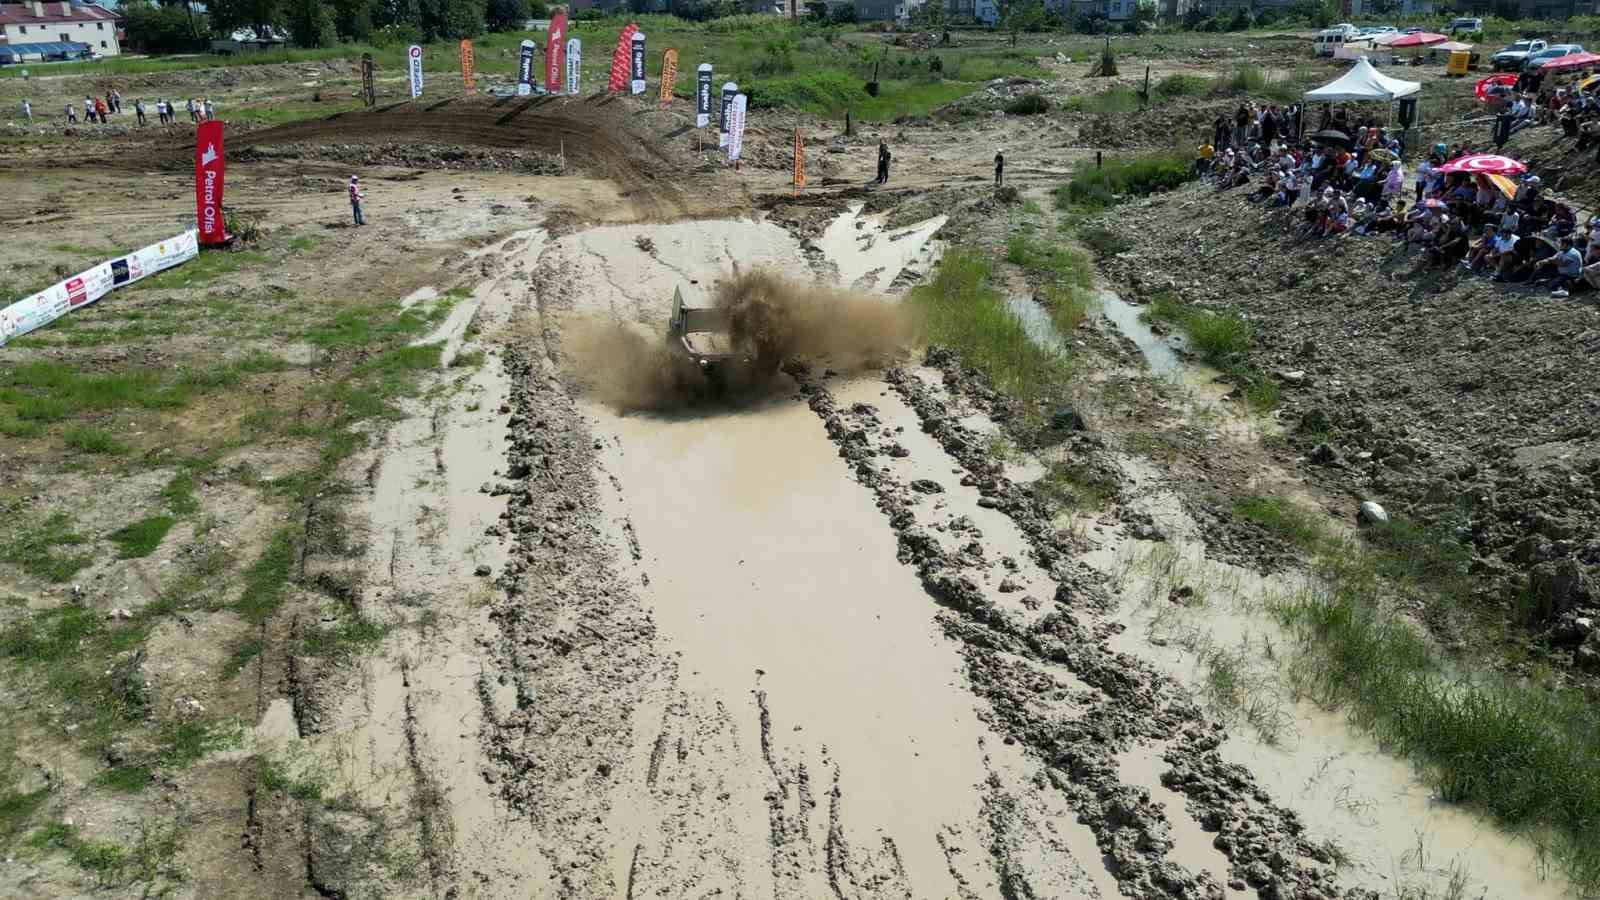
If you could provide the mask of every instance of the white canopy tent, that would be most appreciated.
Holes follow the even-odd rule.
[[[1391,101],[1412,96],[1420,91],[1422,84],[1389,77],[1381,73],[1366,58],[1360,58],[1346,73],[1329,84],[1306,92],[1303,98],[1308,102]]]

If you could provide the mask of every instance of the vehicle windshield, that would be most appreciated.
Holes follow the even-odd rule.
[[[1517,41],[1505,48],[1510,51],[1528,51],[1531,47],[1531,41]]]

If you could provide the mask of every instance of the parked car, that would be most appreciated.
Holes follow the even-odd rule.
[[[1524,71],[1531,72],[1543,65],[1550,60],[1565,55],[1584,52],[1584,47],[1579,44],[1557,44],[1550,45],[1545,49],[1530,55],[1525,59],[1522,67]]]
[[[1446,29],[1446,34],[1482,32],[1483,28],[1483,18],[1476,18],[1464,17],[1452,20]]]
[[[1520,69],[1529,56],[1547,49],[1548,45],[1547,41],[1536,39],[1514,41],[1491,56],[1493,71],[1515,71]]]
[[[1404,29],[1402,33],[1409,34],[1422,33],[1424,29],[1420,27],[1409,27]]]
[[[1321,57],[1333,57],[1339,48],[1352,39],[1352,36],[1339,29],[1327,29],[1318,33],[1314,45],[1314,55]]]

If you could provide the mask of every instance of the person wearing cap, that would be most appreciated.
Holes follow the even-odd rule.
[[[363,226],[365,223],[361,204],[364,196],[360,188],[358,176],[352,175],[349,180],[348,187],[348,194],[355,226]]]

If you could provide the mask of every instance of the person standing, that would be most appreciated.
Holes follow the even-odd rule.
[[[198,117],[195,100],[191,97],[186,100],[186,110],[190,116],[192,123],[198,123]]]
[[[90,123],[94,122],[96,117],[96,110],[94,98],[86,96],[84,101],[85,115],[85,122]]]
[[[147,122],[144,105],[141,99],[136,99],[135,104],[136,121],[139,126],[145,126]]]
[[[204,118],[207,122],[215,118],[214,102],[210,99],[206,98],[202,101]]]
[[[104,101],[97,98],[93,101],[99,124],[108,124],[108,107]]]
[[[70,102],[65,105],[66,118],[69,124],[77,124],[76,107]]]
[[[25,98],[21,102],[21,106],[22,114],[27,124],[31,125],[33,122],[33,117],[31,104],[29,100]]]
[[[361,204],[364,198],[357,175],[351,175],[348,185],[348,193],[355,226],[363,226],[365,223]]]
[[[112,88],[111,95],[113,111],[117,114],[122,114],[122,109],[121,102],[122,98],[119,89]]]
[[[892,155],[885,140],[880,140],[877,158],[877,174],[874,184],[886,184],[889,177],[889,171]]]
[[[994,159],[994,183],[996,190],[1000,189],[1003,185],[1004,175],[1004,157],[1003,148],[997,150]]]

